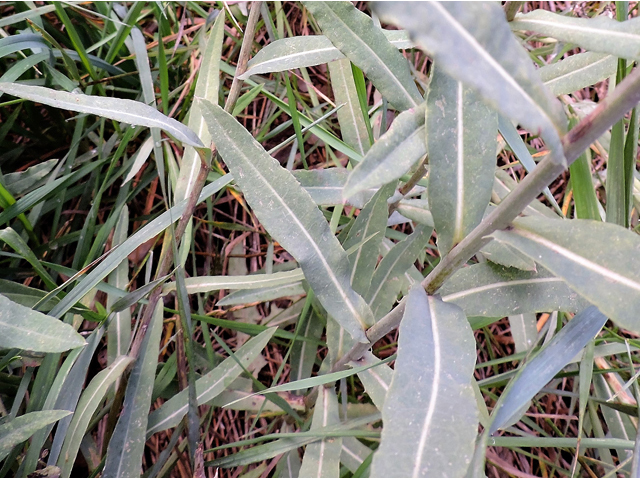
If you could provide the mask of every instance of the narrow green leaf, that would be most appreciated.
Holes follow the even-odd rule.
[[[75,463],[76,457],[83,437],[95,412],[110,386],[120,377],[129,364],[133,361],[133,357],[122,356],[117,359],[108,367],[97,374],[91,381],[84,390],[81,396],[66,434],[64,442],[58,458],[57,464],[61,469],[61,477],[69,477],[72,469]]]
[[[258,218],[269,232],[299,263],[311,288],[324,307],[357,341],[366,342],[365,328],[373,324],[373,315],[364,301],[351,287],[349,281],[349,264],[346,254],[331,231],[323,216],[309,196],[294,179],[290,172],[282,167],[279,162],[267,154],[246,129],[221,108],[203,99],[201,103],[204,116],[219,151],[244,193],[246,199]]]
[[[275,286],[253,289],[241,290],[231,293],[217,302],[217,306],[227,306],[247,304],[252,303],[269,301],[284,297],[292,297],[305,295],[306,291],[301,281],[298,281]]]
[[[458,270],[443,286],[439,292],[444,301],[455,303],[463,309],[468,317],[480,316],[497,318],[526,313],[558,311],[576,312],[586,308],[589,304],[570,288],[563,280],[540,268],[535,272],[526,272],[487,263],[481,263]]]
[[[13,419],[0,425],[0,461],[7,457],[13,448],[28,439],[39,430],[71,414],[72,412],[61,410],[48,410],[36,412],[28,413]]]
[[[60,160],[54,158],[30,167],[23,171],[19,172],[4,174],[3,181],[6,188],[14,197],[23,195],[32,190],[49,175],[59,161]]]
[[[368,131],[364,119],[363,113],[361,109],[351,66],[351,62],[347,59],[342,59],[328,63],[332,89],[336,104],[344,104],[344,107],[338,110],[337,114],[341,132],[342,139],[359,153],[364,156],[370,147]]]
[[[355,474],[362,466],[372,456],[372,450],[354,437],[343,437],[342,442],[341,463],[350,471]],[[369,469],[368,467],[364,473],[365,473],[364,477],[368,477]]]
[[[410,291],[399,331],[398,356],[395,365],[393,378],[382,413],[384,423],[380,445],[374,454],[371,473],[375,477],[460,477],[465,474],[473,454],[478,423],[478,411],[473,388],[471,384],[475,363],[475,342],[472,331],[464,314],[458,307],[428,296],[421,286],[417,285]]]
[[[304,2],[305,7],[311,12],[326,36],[349,60],[360,68],[389,102],[401,111],[418,106],[423,101],[411,75],[407,61],[390,43],[380,29],[375,27],[371,18],[346,1],[334,2],[317,2]]]
[[[263,48],[249,61],[247,71],[237,78],[244,80],[253,75],[275,72],[287,71],[293,69],[319,65],[346,58],[331,42],[325,35],[310,35],[308,36],[300,36],[279,39]],[[405,49],[412,48],[412,43],[407,32],[398,30],[381,30],[391,45],[399,49]]]
[[[36,272],[47,286],[49,289],[56,289],[57,285],[49,274],[44,268],[40,261],[29,247],[22,237],[15,232],[11,227],[0,230],[0,240],[8,245],[18,254],[31,264]]]
[[[335,438],[325,437],[318,441],[310,444],[306,448],[299,473],[300,477],[315,478],[338,478],[340,474],[340,460],[342,445],[342,438]],[[315,430],[340,424],[337,396],[333,387],[320,387],[316,403],[310,433]]]
[[[511,332],[515,347],[516,353],[523,353],[529,351],[534,344],[538,334],[536,326],[537,322],[537,319],[535,314],[528,313],[526,314],[513,315],[508,317]]]
[[[520,410],[563,368],[595,337],[607,321],[607,317],[592,305],[576,316],[548,343],[541,349],[521,368],[505,390],[493,411],[490,434],[494,433],[501,428]]]
[[[507,245],[505,245],[495,241],[490,241],[489,243],[480,249],[480,251],[489,261],[507,267],[513,267],[520,270],[531,271],[536,271],[536,265],[534,261],[524,256],[517,250]]]
[[[640,258],[635,254],[640,248],[640,236],[616,225],[588,220],[553,220],[540,217],[524,217],[514,221],[513,230],[495,232],[493,236],[499,241],[513,246],[562,279],[572,288],[622,327],[634,331],[640,331],[640,324],[637,313],[640,302]]]
[[[407,29],[418,46],[424,48],[439,66],[454,78],[479,91],[486,102],[505,115],[516,120],[534,134],[541,134],[551,148],[561,152],[560,136],[566,129],[566,119],[561,105],[544,86],[525,51],[513,35],[499,5],[489,2],[466,3],[462,2],[430,2],[418,3],[381,2],[374,4],[374,9],[385,20]]]
[[[543,66],[538,70],[541,79],[547,88],[551,91],[552,95],[557,96],[572,93],[583,88],[593,85],[615,74],[617,67],[617,58],[611,55],[588,52],[576,54],[552,64]]]
[[[17,348],[39,352],[62,352],[85,345],[85,340],[69,325],[42,313],[35,311],[11,301],[6,297],[0,294],[0,327],[3,333],[0,337],[0,348]]]
[[[589,219],[598,221],[602,220],[600,213],[599,202],[597,198],[591,171],[591,151],[588,149],[570,165],[570,172],[571,186],[573,193],[575,208],[575,217],[582,219]],[[571,118],[569,124],[573,127],[577,122],[576,118]]]
[[[414,263],[419,255],[425,248],[431,236],[432,228],[427,226],[420,225],[404,240],[396,244],[382,260],[378,266],[372,278],[369,290],[365,298],[372,309],[377,320],[385,315],[390,310],[400,291],[404,275]]]
[[[390,128],[371,148],[362,160],[352,171],[344,187],[344,198],[351,198],[370,188],[375,188],[388,183],[399,178],[411,169],[427,152],[425,136],[425,113],[428,102],[422,102],[417,108],[413,108],[400,114],[395,120]]]
[[[357,208],[363,208],[377,190],[376,188],[369,188],[345,199],[343,196],[343,190],[350,174],[349,170],[342,168],[326,168],[328,169],[296,170],[292,172],[295,178],[309,194],[317,205],[322,206],[332,206],[346,204],[351,205]]]
[[[231,357],[227,358],[215,368],[201,377],[196,382],[196,387],[198,406],[208,402],[224,391],[243,371],[243,367],[247,368],[260,353],[276,331],[276,328],[270,328],[250,340],[235,352],[236,359]],[[189,396],[187,390],[183,390],[166,402],[158,409],[152,412],[149,416],[146,434],[147,438],[156,432],[174,427],[179,423],[187,412]],[[236,358],[242,365],[237,364]]]
[[[193,277],[185,279],[185,286],[189,294],[202,293],[223,289],[238,290],[242,290],[272,287],[289,284],[300,281],[304,279],[304,275],[301,269],[294,269],[289,271],[266,274],[241,275],[223,276],[205,276]],[[163,294],[166,294],[176,289],[176,282],[168,282],[163,288]]]
[[[163,322],[163,303],[161,299],[157,305],[150,325],[140,348],[140,353],[128,381],[124,400],[123,409],[109,443],[104,470],[101,475],[106,478],[140,477],[145,444],[148,415],[152,400],[151,396],[154,384]]]
[[[375,365],[377,366],[358,372],[357,374],[367,393],[378,409],[382,411],[383,407],[393,376],[393,369],[386,363],[381,364],[381,360],[370,352],[366,352],[362,358],[351,363],[356,368]]]
[[[497,114],[483,104],[479,95],[448,75],[436,64],[431,80],[427,100],[426,123],[426,141],[429,146],[429,183],[428,187],[429,203],[438,236],[438,246],[441,256],[447,253],[480,223],[491,198],[496,160],[497,136]]]
[[[196,147],[204,146],[196,134],[187,127],[179,122],[164,115],[152,107],[139,102],[123,99],[102,97],[58,91],[42,87],[12,83],[0,82],[0,91],[21,98],[58,108],[84,113],[92,114],[129,124],[133,126],[140,125],[148,127],[156,127],[162,129],[183,143]]]
[[[303,340],[295,342],[291,348],[290,363],[290,377],[291,381],[303,380],[311,377],[318,353],[318,344],[314,342],[310,342]],[[312,308],[311,312],[299,321],[303,322],[299,331],[302,336],[309,338],[320,340],[324,330],[324,324]],[[297,390],[297,394],[302,395],[306,394],[306,389]]]
[[[634,18],[623,22],[619,22],[605,15],[600,15],[595,18],[577,18],[538,9],[526,14],[518,14],[510,24],[511,29],[531,31],[558,39],[563,42],[574,44],[590,51],[609,54],[616,57],[632,59],[640,59],[640,18]]]

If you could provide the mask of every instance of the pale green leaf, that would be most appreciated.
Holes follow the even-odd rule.
[[[316,442],[309,444],[306,448],[299,474],[301,477],[316,478],[336,478],[340,476],[340,459],[343,439],[326,437]],[[315,430],[340,424],[337,396],[333,387],[320,387],[316,403],[310,433]]]
[[[373,324],[373,315],[364,301],[351,287],[349,281],[349,264],[346,253],[332,233],[326,221],[309,196],[289,172],[263,150],[247,130],[221,108],[203,100],[202,111],[211,133],[215,137],[218,150],[243,191],[246,199],[258,218],[267,230],[299,263],[309,284],[322,305],[357,341],[367,342],[364,329]]]
[[[163,320],[163,303],[161,299],[157,304],[152,319],[140,348],[140,353],[128,381],[122,411],[108,446],[105,467],[101,476],[108,478],[135,478],[140,476],[146,438],[146,432],[148,416],[152,400],[152,394],[158,360],[158,351],[162,332]]]
[[[382,19],[407,29],[417,45],[425,49],[438,65],[452,77],[479,91],[484,100],[500,112],[513,119],[535,134],[541,134],[551,148],[561,152],[560,136],[566,131],[566,119],[561,105],[544,86],[525,51],[511,32],[503,11],[498,4],[491,2],[419,2],[382,2],[374,4],[374,10],[379,13]]]
[[[536,271],[536,265],[534,261],[523,255],[517,250],[507,245],[494,241],[490,241],[489,243],[480,249],[480,251],[489,261],[507,267],[513,267],[520,270],[531,271]]]
[[[508,319],[516,353],[520,353],[527,352],[534,344],[537,338],[537,319],[535,314],[528,313],[526,314],[522,314],[509,316]]]
[[[434,226],[434,222],[433,217],[429,208],[428,199],[407,199],[400,202],[397,208],[397,212],[410,220],[420,224],[432,227]]]
[[[605,15],[601,15],[595,18],[577,18],[538,9],[526,14],[519,14],[509,25],[514,30],[527,30],[555,38],[563,42],[571,43],[593,52],[605,53],[618,57],[630,59],[640,59],[640,18],[633,18],[623,22],[619,22]]]
[[[370,188],[375,188],[400,178],[427,153],[427,149],[425,137],[425,120],[426,102],[422,102],[417,108],[413,108],[400,114],[395,120],[388,131],[373,145],[362,160],[352,171],[344,187],[344,198],[350,198]]]
[[[572,93],[583,88],[593,85],[615,74],[617,69],[617,58],[611,55],[589,52],[576,54],[552,64],[541,67],[538,71],[541,79],[554,96]]]
[[[342,168],[326,168],[328,169],[296,170],[292,172],[295,178],[309,194],[317,205],[322,206],[332,206],[346,204],[351,205],[357,208],[363,208],[365,205],[376,192],[377,188],[370,188],[362,190],[346,199],[343,196],[343,190],[350,174],[349,170]]]
[[[57,164],[59,160],[54,158],[32,166],[23,171],[11,173],[3,175],[3,182],[8,191],[15,197],[22,195],[30,191],[42,181],[44,180]]]
[[[244,80],[252,75],[284,71],[323,64],[346,58],[339,49],[335,47],[325,35],[308,35],[279,39],[263,48],[248,62],[248,70],[237,78]],[[414,47],[407,32],[399,30],[383,30],[381,30],[391,45],[399,49],[408,49]]]
[[[356,368],[375,365],[375,367],[358,372],[357,374],[364,387],[364,389],[378,409],[382,411],[383,406],[392,380],[393,371],[389,365],[385,363],[380,364],[381,360],[370,352],[366,352],[360,359],[350,364]]]
[[[495,170],[494,193],[497,198],[495,200],[497,204],[519,185],[517,182],[511,178],[507,172],[501,169]],[[540,215],[552,218],[558,218],[558,216],[548,207],[537,200],[533,200],[522,212],[523,215]]]
[[[307,294],[303,286],[301,281],[298,281],[275,286],[253,289],[239,290],[229,294],[217,302],[217,306],[228,306],[248,304],[258,302],[264,302],[273,300],[284,297],[293,297]]]
[[[622,327],[636,332],[640,331],[638,308],[640,304],[640,258],[635,253],[640,250],[640,236],[617,225],[590,220],[553,220],[540,217],[525,217],[514,221],[514,229],[507,231],[494,232],[495,239],[513,246],[562,279],[575,291],[581,295]]]
[[[62,352],[85,345],[85,340],[69,325],[48,315],[35,311],[11,301],[6,297],[0,294],[0,328],[3,332],[0,336],[0,348],[16,348],[41,352]]]
[[[310,377],[318,354],[318,344],[302,340],[293,344],[291,348],[290,363],[290,377],[291,381],[306,379]],[[302,324],[299,331],[302,336],[309,338],[320,340],[324,329],[323,322],[312,307],[309,314],[299,320]],[[306,394],[306,389],[297,390],[295,394],[302,395]]]
[[[537,272],[527,272],[485,263],[475,265],[461,268],[447,281],[439,291],[444,301],[455,303],[463,309],[468,317],[482,316],[498,318],[525,313],[558,311],[577,312],[590,305],[570,288],[563,280],[539,268]]]
[[[14,447],[27,440],[39,430],[71,414],[73,412],[61,410],[47,410],[36,412],[28,413],[13,419],[0,425],[0,461],[7,457]]]
[[[225,276],[205,276],[193,277],[185,279],[186,290],[189,294],[202,293],[223,289],[240,290],[254,289],[279,286],[289,284],[303,280],[304,276],[301,269],[294,269],[288,271],[271,273],[271,274],[237,275]],[[176,282],[168,282],[163,288],[163,294],[166,294],[176,289]]]
[[[305,7],[311,12],[326,36],[349,60],[360,68],[389,102],[401,111],[417,106],[423,101],[411,75],[407,61],[387,39],[380,28],[375,27],[371,18],[359,10],[349,2],[344,1],[328,2],[316,1],[312,2],[304,2]]]
[[[247,368],[260,353],[276,331],[276,328],[271,328],[261,333],[247,342],[235,352],[235,358],[229,357],[212,370],[198,379],[196,383],[197,401],[199,406],[210,401],[225,390],[243,371],[243,368]],[[188,409],[188,390],[183,390],[167,401],[158,409],[152,412],[149,416],[146,434],[147,438],[156,432],[174,427],[182,420]]]
[[[372,451],[371,449],[355,438],[351,437],[343,437],[342,442],[341,463],[354,474],[365,460],[371,455]],[[369,469],[367,469],[364,475],[368,477]]]
[[[477,226],[482,219],[491,197],[496,159],[497,114],[483,103],[479,95],[448,75],[436,64],[432,74],[427,101],[426,124],[426,140],[429,147],[429,182],[428,186],[429,204],[438,237],[438,247],[441,255],[445,255]]]
[[[472,384],[476,356],[473,332],[462,310],[433,297],[428,297],[422,286],[418,285],[410,291],[399,331],[398,353],[393,378],[383,410],[383,428],[380,446],[374,455],[371,472],[373,477],[464,477],[473,454],[478,425],[478,411]]]
[[[83,391],[66,434],[58,459],[57,465],[61,468],[61,477],[69,477],[75,462],[82,439],[96,410],[102,401],[109,388],[122,374],[127,367],[134,359],[127,356],[120,356],[111,365],[97,374]]]
[[[154,108],[143,103],[125,99],[93,96],[88,95],[64,92],[42,87],[13,83],[0,82],[0,91],[17,97],[58,108],[84,113],[92,114],[136,126],[156,127],[163,130],[185,144],[197,147],[204,146],[196,134],[183,124],[174,119],[167,117]]]
[[[582,350],[588,342],[594,338],[607,321],[607,317],[598,311],[597,307],[591,306],[576,316],[548,343],[541,349],[523,366],[519,370],[502,395],[492,414],[491,434],[500,429],[519,411],[563,368],[570,362],[572,358]]]
[[[107,363],[110,364],[118,357],[127,353],[131,337],[131,312],[128,306],[116,311],[108,326],[107,335]],[[124,259],[108,277],[108,282],[115,287],[122,290],[127,288],[129,281],[128,271],[129,265],[128,259]],[[128,207],[124,205],[118,218],[118,222],[115,228],[113,236],[113,244],[119,245],[125,241],[127,237],[129,221],[129,214]],[[106,310],[111,311],[118,302],[118,298],[113,295],[107,294]]]

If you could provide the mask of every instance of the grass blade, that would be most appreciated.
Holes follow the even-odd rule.
[[[401,111],[418,106],[422,102],[422,98],[411,76],[407,61],[390,43],[380,29],[374,27],[372,19],[348,2],[317,2],[304,2],[305,7],[311,12],[325,34],[331,41],[349,60],[360,68],[389,102]]]
[[[382,413],[384,425],[380,445],[373,458],[371,474],[376,477],[414,477],[445,476],[460,477],[465,474],[473,454],[478,422],[477,404],[471,383],[475,362],[475,342],[472,331],[464,314],[458,307],[428,296],[419,284],[410,291],[402,322],[399,328],[398,357],[396,361],[393,378]]]
[[[204,116],[219,151],[242,189],[246,199],[258,218],[269,232],[299,263],[316,296],[328,312],[358,341],[365,342],[364,328],[373,324],[373,315],[364,301],[351,287],[349,280],[349,264],[346,254],[331,231],[323,216],[306,193],[286,169],[264,151],[247,130],[221,108],[203,100],[202,104]]]

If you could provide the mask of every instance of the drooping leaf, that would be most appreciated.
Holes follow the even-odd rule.
[[[340,460],[342,445],[342,438],[325,438],[310,444],[306,448],[299,473],[300,477],[317,478],[336,478],[340,476]],[[310,432],[316,429],[326,428],[340,423],[338,411],[338,399],[333,387],[320,387],[314,411]]]
[[[419,284],[410,291],[399,331],[398,355],[391,384],[383,410],[383,428],[380,446],[374,454],[371,473],[375,477],[463,477],[473,455],[478,422],[478,411],[473,388],[471,384],[475,363],[475,342],[472,331],[464,314],[458,307],[429,296]]]
[[[261,352],[275,332],[276,328],[270,328],[248,341],[235,352],[235,359],[230,357],[226,359],[215,368],[201,377],[196,382],[196,388],[198,405],[208,402],[224,391],[243,371],[243,367],[247,368],[251,363]],[[167,401],[158,409],[152,412],[149,416],[146,434],[147,438],[156,432],[174,427],[182,420],[188,409],[188,390],[183,390]],[[241,367],[236,360],[240,361]]]
[[[543,218],[524,217],[514,221],[513,230],[494,232],[495,239],[513,246],[562,279],[574,290],[596,306],[620,326],[633,331],[640,331],[640,324],[637,313],[640,302],[640,258],[635,254],[640,248],[640,236],[616,225],[589,220],[554,220]]]
[[[316,1],[312,2],[304,2],[305,7],[311,12],[326,36],[349,60],[360,68],[389,102],[401,111],[416,107],[423,101],[411,75],[407,61],[387,39],[381,29],[375,27],[371,17],[360,11],[349,2],[343,1],[329,2]]]
[[[468,317],[480,316],[497,318],[525,313],[559,311],[576,312],[586,308],[589,304],[570,288],[563,280],[540,268],[535,272],[527,272],[486,263],[482,263],[459,269],[443,286],[439,291],[444,301],[455,303],[463,309]]]
[[[640,59],[640,19],[636,18],[621,22],[604,15],[593,18],[578,18],[538,9],[526,14],[519,14],[509,25],[514,30],[526,30],[553,37],[561,41],[577,45],[589,51],[609,54],[618,57],[630,59]]]
[[[589,52],[585,52],[576,54],[552,64],[543,66],[538,70],[541,79],[554,96],[572,93],[583,88],[593,85],[615,74],[617,67],[617,58],[611,55]]]
[[[125,99],[102,97],[64,92],[42,87],[13,83],[0,82],[0,91],[14,96],[58,108],[105,117],[135,126],[140,125],[148,127],[156,127],[165,131],[183,143],[196,147],[204,146],[195,133],[181,123],[164,115],[157,110],[143,103]]]
[[[590,340],[594,338],[607,321],[607,317],[596,308],[592,305],[576,316],[548,343],[540,350],[522,367],[501,396],[492,414],[492,421],[490,429],[491,435],[501,428],[519,411],[563,368],[570,362],[573,357],[581,351]]]
[[[497,114],[483,103],[477,93],[448,75],[436,64],[432,74],[427,102],[426,123],[426,140],[429,147],[429,180],[428,191],[430,208],[438,235],[438,246],[441,256],[447,253],[480,223],[491,198],[496,160],[496,148]]]
[[[16,303],[0,294],[0,328],[3,332],[0,336],[0,348],[16,348],[41,352],[62,352],[85,345],[85,339],[75,331],[73,327],[59,320]]]
[[[375,188],[400,178],[428,152],[425,139],[425,120],[426,102],[422,102],[417,108],[413,108],[400,114],[393,123],[391,127],[371,148],[362,160],[352,171],[344,187],[344,198],[351,198],[370,188]]]
[[[561,151],[560,137],[566,129],[566,119],[561,105],[544,86],[525,51],[513,35],[499,5],[489,2],[466,3],[462,2],[381,2],[374,4],[374,9],[384,20],[407,29],[413,40],[433,58],[436,64],[454,78],[479,91],[485,101],[501,113],[515,120],[534,134],[541,134],[552,149]]]
[[[82,441],[93,415],[101,402],[110,386],[120,377],[128,365],[133,361],[133,357],[121,356],[108,367],[97,374],[83,391],[67,431],[58,459],[57,464],[60,468],[62,477],[69,477]]]
[[[66,417],[72,413],[71,411],[57,410],[44,410],[46,411],[31,412],[13,419],[0,425],[0,461],[4,460],[10,453],[14,447],[27,440],[40,429],[58,421],[60,419]]]
[[[248,68],[246,72],[238,77],[243,81],[252,75],[284,71],[323,64],[346,58],[331,42],[325,35],[306,35],[279,39],[263,48],[248,62]],[[388,30],[382,29],[383,33],[391,45],[399,49],[407,49],[413,46],[407,32],[398,30]]]
[[[346,254],[333,234],[323,216],[309,196],[294,179],[291,173],[265,152],[247,130],[221,108],[206,101],[202,101],[202,112],[219,151],[244,193],[246,199],[258,218],[269,232],[299,263],[309,284],[324,307],[357,341],[367,342],[364,329],[373,324],[373,315],[364,301],[351,287],[349,281],[349,264]]]
[[[158,350],[162,332],[163,316],[163,303],[161,299],[156,305],[151,324],[148,329],[140,348],[140,354],[129,378],[126,389],[122,412],[109,443],[104,469],[102,475],[107,478],[121,478],[125,477],[134,478],[140,476],[145,444],[148,415],[152,400],[151,396],[153,389],[158,359]]]

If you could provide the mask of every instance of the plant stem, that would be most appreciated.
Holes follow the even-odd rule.
[[[611,95],[601,101],[596,109],[563,137],[562,141],[564,157],[561,152],[552,152],[544,158],[533,172],[526,176],[516,189],[510,194],[466,237],[447,254],[430,274],[420,283],[430,295],[434,294],[450,276],[490,240],[487,236],[496,230],[507,227],[520,213],[532,201],[585,150],[616,122],[640,102],[640,69],[636,68],[614,91]],[[397,327],[402,319],[404,308],[404,299],[388,314],[367,330],[366,334],[370,342],[357,344],[333,366],[332,372],[344,370],[349,362],[360,358],[374,343]]]

